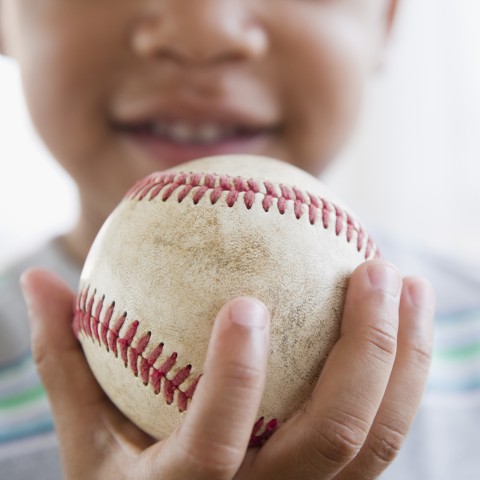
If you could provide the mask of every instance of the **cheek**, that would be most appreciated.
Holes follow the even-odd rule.
[[[286,116],[290,130],[297,141],[297,148],[301,149],[309,170],[318,173],[343,144],[357,116],[359,105],[369,70],[368,51],[365,34],[355,22],[331,17],[312,20],[302,29],[295,32],[284,46],[283,83],[289,111]]]
[[[309,30],[310,34],[305,34],[298,39],[298,50],[303,53],[297,56],[293,70],[298,81],[296,92],[303,97],[305,104],[326,109],[335,119],[337,110],[341,113],[358,95],[361,90],[366,77],[367,65],[365,49],[362,44],[363,39],[357,28],[345,22],[331,22],[324,23],[326,24]]]
[[[27,39],[29,43],[24,50],[26,55],[20,55],[19,60],[27,103],[33,123],[47,146],[56,157],[74,164],[77,159],[88,158],[99,146],[106,132],[105,109],[108,102],[107,72],[112,66],[113,53],[111,45],[99,40],[98,35],[82,27],[87,21],[78,23],[62,18],[49,21],[42,25],[32,25],[32,30]]]
[[[28,69],[22,73],[28,105],[35,124],[40,131],[44,130],[46,134],[62,125],[64,130],[72,127],[79,115],[84,115],[83,111],[88,109],[89,97],[92,93],[89,79],[85,77],[84,72],[88,70],[88,65],[83,69],[60,51],[56,51],[43,55],[41,64],[35,62],[31,62]]]

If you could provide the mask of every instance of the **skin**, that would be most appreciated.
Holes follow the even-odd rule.
[[[367,79],[379,63],[396,8],[395,0],[280,0],[274,4],[266,0],[205,0],[199,3],[174,0],[113,1],[0,0],[0,51],[15,58],[20,66],[27,103],[34,123],[45,144],[78,185],[81,207],[78,225],[63,238],[64,249],[81,263],[100,225],[133,182],[151,172],[195,157],[229,151],[268,155],[282,159],[317,175],[333,159],[351,130]],[[419,278],[401,278],[396,268],[379,259],[362,265],[351,275],[339,339],[326,364],[311,400],[260,449],[247,449],[248,440],[262,394],[268,354],[269,321],[263,305],[251,298],[234,299],[220,310],[211,338],[204,374],[181,427],[167,439],[157,443],[136,428],[115,409],[94,380],[70,326],[73,295],[58,277],[42,270],[27,271],[22,281],[31,316],[33,353],[53,408],[66,479],[136,478],[142,479],[289,479],[375,479],[394,458],[400,448],[420,402],[429,366],[432,341],[433,292],[429,284]],[[140,138],[132,132],[132,124],[166,118],[177,121],[245,124],[258,130],[255,139],[202,146]],[[232,423],[244,427],[233,434]]]

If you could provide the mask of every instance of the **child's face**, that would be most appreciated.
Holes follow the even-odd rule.
[[[341,146],[355,118],[365,80],[377,61],[395,0],[0,0],[0,36],[3,52],[17,59],[22,73],[27,101],[35,127],[51,151],[78,183],[82,195],[109,211],[134,181],[152,171],[162,169],[193,158],[220,153],[239,152],[275,156],[317,175]]]

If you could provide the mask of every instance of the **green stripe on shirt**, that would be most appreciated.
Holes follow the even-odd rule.
[[[440,349],[435,352],[434,356],[440,360],[454,360],[458,361],[470,359],[480,354],[480,342],[476,342],[466,346],[447,349]]]
[[[45,392],[42,385],[38,385],[34,387],[23,392],[0,399],[0,410],[8,410],[16,408],[32,402],[36,400],[45,396]]]

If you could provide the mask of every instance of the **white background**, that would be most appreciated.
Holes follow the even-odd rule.
[[[367,224],[383,228],[454,256],[463,257],[480,264],[480,0],[404,0],[384,70],[373,85],[358,131],[339,161],[324,178],[353,208]],[[71,226],[77,211],[75,191],[72,183],[50,158],[32,131],[22,96],[19,75],[13,61],[0,58],[0,267],[50,236]]]

